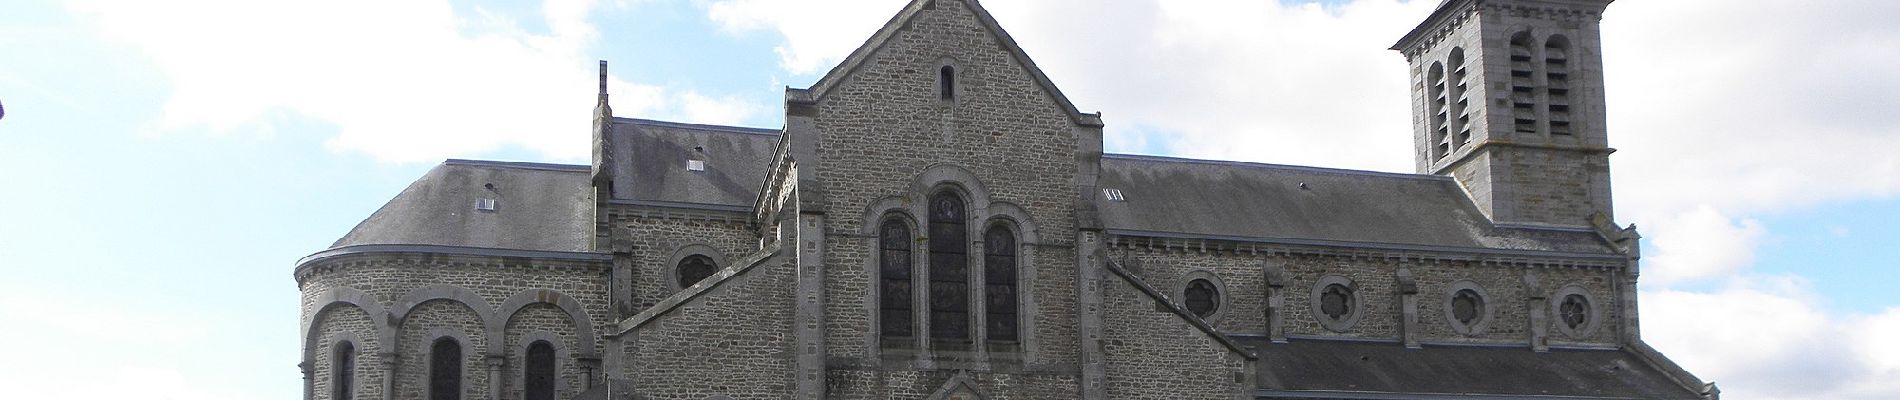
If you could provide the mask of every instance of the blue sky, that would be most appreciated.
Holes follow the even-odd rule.
[[[444,157],[584,163],[595,59],[611,61],[616,112],[625,116],[774,128],[783,87],[808,85],[900,7],[897,1],[618,0],[352,2],[25,0],[0,17],[0,282],[0,342],[36,345],[0,347],[0,386],[54,398],[288,398],[298,395],[297,291],[289,272],[296,259],[322,249]],[[1822,0],[1791,9],[1765,2],[1680,0],[1615,3],[1603,20],[1618,217],[1645,234],[1643,296],[1645,338],[1735,398],[1900,398],[1900,345],[1885,344],[1900,334],[1899,262],[1882,254],[1900,234],[1900,120],[1890,110],[1900,102],[1900,30],[1878,16],[1900,15],[1900,3],[1872,0]],[[1105,114],[1111,151],[1409,172],[1409,124],[1403,59],[1383,48],[1428,13],[1435,0],[1179,1],[991,1],[984,3],[1080,108]]]

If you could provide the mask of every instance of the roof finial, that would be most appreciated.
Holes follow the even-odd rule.
[[[598,86],[599,84],[598,95],[603,103],[608,96],[607,91],[607,80],[608,62],[605,60],[599,60],[599,73]]]

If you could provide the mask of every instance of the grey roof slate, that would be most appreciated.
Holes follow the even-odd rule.
[[[1271,343],[1260,337],[1239,338],[1243,345],[1255,349],[1265,362],[1258,363],[1257,380],[1263,394],[1298,397],[1356,398],[1414,398],[1418,395],[1477,395],[1503,397],[1545,396],[1558,398],[1699,399],[1699,395],[1668,377],[1666,373],[1644,362],[1640,356],[1624,350],[1591,350],[1553,349],[1546,353],[1536,353],[1525,347],[1434,346],[1410,350],[1397,343],[1294,339],[1286,343]],[[1415,396],[1381,397],[1392,394],[1409,394]]]
[[[1248,240],[1283,240],[1325,244],[1388,244],[1457,249],[1500,249],[1612,255],[1613,251],[1591,231],[1494,227],[1451,177],[1131,155],[1110,154],[1103,156],[1099,187],[1121,191],[1123,201],[1096,196],[1098,214],[1107,229],[1123,234],[1158,236],[1183,236]]]
[[[589,195],[588,166],[460,160],[448,160],[428,172],[334,243],[332,248],[359,245],[436,245],[528,250],[580,252],[591,250],[592,204]],[[495,211],[476,210],[477,201],[484,198],[496,199]]]
[[[611,139],[615,161],[613,200],[655,202],[688,205],[709,205],[733,207],[750,207],[765,176],[779,136],[778,130],[677,123],[616,117]],[[705,162],[705,171],[691,171],[687,169],[688,160],[697,158]]]
[[[1109,154],[1102,158],[1101,188],[1121,190],[1123,202],[1097,196],[1097,209],[1105,227],[1115,234],[1166,237],[1174,236],[1351,246],[1384,244],[1435,249],[1551,252],[1608,257],[1617,253],[1591,231],[1493,226],[1448,177],[1148,156]],[[587,251],[589,241],[589,186],[586,166],[451,160],[432,170],[334,244],[338,247],[359,244],[419,244],[558,251]],[[616,118],[611,140],[615,158],[612,202],[742,211],[752,206],[780,136],[776,130]],[[477,213],[472,206],[492,182],[499,211]],[[704,171],[689,171],[688,159],[704,160]]]

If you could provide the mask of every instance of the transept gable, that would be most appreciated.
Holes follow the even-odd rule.
[[[960,5],[969,12],[959,17],[974,18],[973,25],[980,26],[986,37],[995,42],[997,50],[1005,52],[1055,104],[1056,108],[1064,112],[1070,121],[1079,126],[1098,127],[1103,125],[1099,113],[1082,113],[1073,104],[998,23],[991,14],[975,0],[913,0],[847,57],[807,89],[790,89],[787,97],[788,103],[811,103],[822,99],[861,74],[865,65],[877,59],[893,43],[902,40],[913,24],[928,11],[934,11],[940,3]],[[943,60],[931,60],[960,69],[950,52],[955,49],[945,49]]]

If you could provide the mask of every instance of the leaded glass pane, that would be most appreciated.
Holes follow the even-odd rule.
[[[529,346],[525,363],[525,400],[553,400],[555,396],[555,372],[556,362],[555,353],[552,345],[545,341],[536,341]]]
[[[429,391],[431,400],[460,400],[462,387],[462,357],[461,346],[451,338],[442,338],[435,341],[431,350]]]

